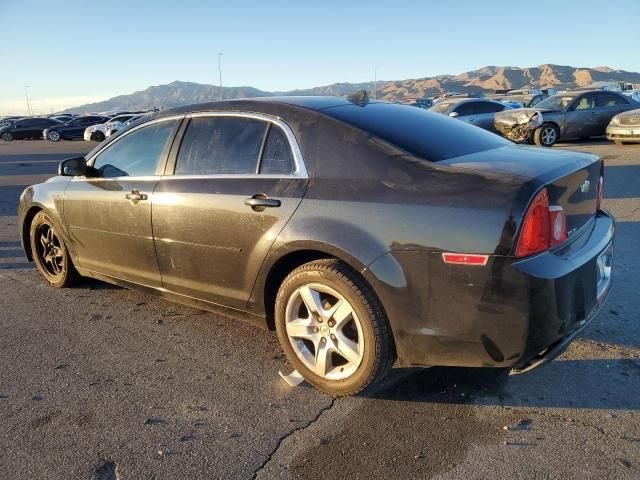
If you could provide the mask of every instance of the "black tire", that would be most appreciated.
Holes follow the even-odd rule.
[[[550,147],[554,145],[557,141],[559,137],[559,131],[558,127],[550,123],[546,123],[537,128],[534,133],[534,143],[539,146]]]
[[[47,136],[48,140],[55,142],[57,142],[61,140],[61,136],[59,132],[48,132]]]
[[[70,257],[69,252],[65,245],[59,230],[53,221],[45,212],[41,211],[35,215],[30,227],[30,242],[32,254],[37,268],[41,274],[50,285],[56,288],[64,288],[73,285],[79,277]]]
[[[370,388],[377,383],[388,373],[396,359],[395,347],[389,323],[379,301],[371,288],[361,276],[346,264],[336,259],[325,259],[311,262],[298,267],[287,276],[280,287],[275,301],[275,319],[277,334],[281,345],[290,363],[308,382],[324,392],[337,396],[353,395]],[[349,303],[358,319],[363,337],[363,352],[359,365],[351,375],[344,379],[327,379],[310,369],[299,358],[286,331],[287,304],[299,288],[309,284],[324,285],[337,292]]]
[[[100,142],[104,141],[105,137],[104,133],[100,131],[97,131],[92,134],[92,140],[94,140]]]
[[[1,139],[8,142],[13,140],[14,137],[13,136],[11,132],[3,132],[0,136]]]
[[[614,142],[616,145],[621,146],[625,144],[624,141],[620,140],[615,140]]]

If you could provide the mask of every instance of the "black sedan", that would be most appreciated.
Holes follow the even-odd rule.
[[[85,157],[62,161],[57,178],[27,188],[21,195],[18,215],[22,245],[48,284],[66,288],[82,276],[140,289],[205,309],[218,310],[275,330],[290,363],[313,385],[331,394],[344,395],[359,392],[380,380],[393,365],[437,365],[511,368],[513,373],[525,372],[555,358],[592,319],[606,298],[612,271],[614,220],[601,206],[604,162],[594,155],[514,145],[498,136],[445,116],[404,105],[368,101],[364,95],[351,99],[331,97],[281,97],[229,101],[182,107],[158,113],[112,136]]]
[[[88,127],[104,123],[108,121],[110,117],[94,115],[86,115],[88,116],[77,117],[63,124],[48,128],[41,132],[41,137],[52,141],[82,139],[84,134],[84,130]]]
[[[45,129],[62,125],[62,123],[54,119],[37,117],[20,119],[4,127],[0,128],[0,139],[6,141],[10,141],[15,139],[42,138],[43,131]]]

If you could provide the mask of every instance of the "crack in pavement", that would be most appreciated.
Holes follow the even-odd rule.
[[[298,427],[292,430],[279,438],[275,447],[260,466],[256,469],[251,478],[255,480],[259,474],[269,463],[277,453],[283,443],[291,436],[310,427],[319,420],[325,412],[327,412],[333,408],[336,402],[339,397],[332,397],[331,401],[328,406],[322,408],[318,414],[311,420],[305,424]]]

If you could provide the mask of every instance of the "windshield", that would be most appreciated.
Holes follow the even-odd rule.
[[[566,108],[575,98],[574,96],[567,96],[556,95],[549,97],[536,104],[536,108],[554,110],[562,110]]]
[[[430,110],[439,113],[445,113],[453,106],[458,102],[442,102],[438,103],[429,109]]]

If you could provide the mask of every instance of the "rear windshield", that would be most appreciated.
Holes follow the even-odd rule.
[[[512,144],[508,140],[479,128],[441,114],[410,106],[387,103],[371,103],[364,107],[352,105],[334,107],[319,110],[324,114],[359,128],[393,144],[409,153],[430,161],[437,162],[451,158],[496,148]]]

